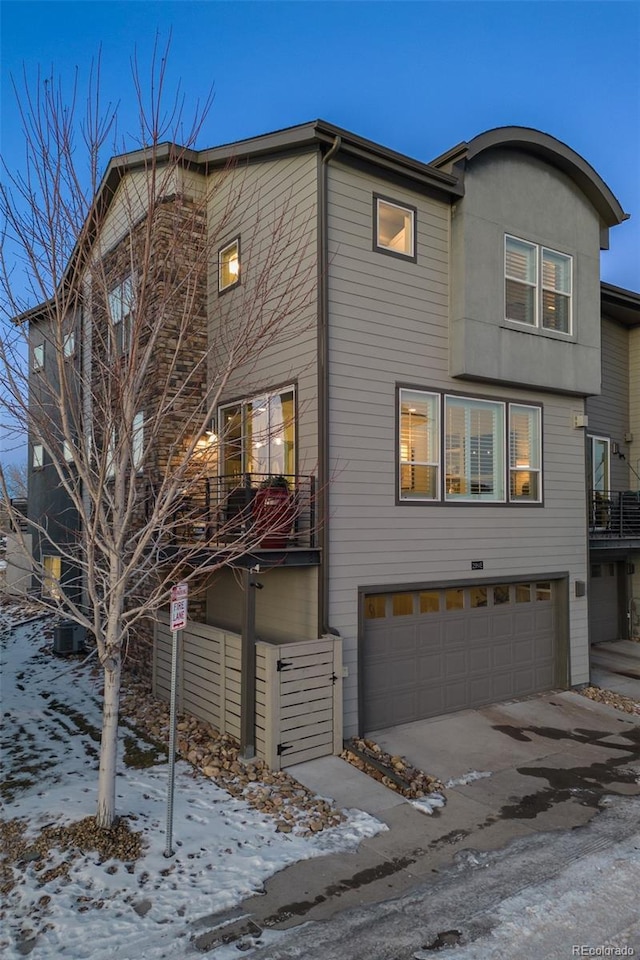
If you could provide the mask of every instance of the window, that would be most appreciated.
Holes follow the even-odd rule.
[[[384,197],[374,195],[374,233],[373,246],[374,250],[406,259],[416,261],[415,246],[416,208],[398,204]]]
[[[365,597],[364,611],[365,619],[378,619],[386,617],[386,596],[382,595],[372,596],[374,595]]]
[[[240,242],[238,238],[220,249],[218,256],[219,266],[219,292],[223,292],[228,289],[236,285],[240,282]]]
[[[63,442],[63,456],[66,463],[72,463],[74,459],[74,454],[72,446],[70,442],[66,438]]]
[[[435,500],[439,498],[439,450],[440,446],[439,431],[439,395],[401,389],[400,394],[400,499],[412,499]]]
[[[536,502],[540,500],[540,478],[541,456],[540,429],[540,408],[510,404],[509,409],[509,500],[532,501]]]
[[[431,591],[427,592],[421,592],[419,595],[419,613],[435,613],[439,612],[440,606],[440,600],[439,593],[435,591]]]
[[[32,366],[35,373],[44,369],[45,357],[45,343],[41,343],[33,346],[33,356],[32,354],[33,362]]]
[[[115,429],[112,428],[107,438],[107,444],[105,454],[105,474],[107,479],[111,479],[115,476],[116,470],[115,457],[116,459],[116,438]]]
[[[445,399],[445,500],[474,499],[501,501],[505,500],[504,476],[504,403],[448,396]]]
[[[32,466],[34,470],[38,469],[42,469],[44,465],[44,448],[42,444],[34,444],[32,448]]]
[[[506,585],[501,585],[493,587],[493,605],[496,606],[510,603],[510,588]]]
[[[109,342],[109,351],[112,356],[122,356],[128,354],[131,346],[133,315],[135,307],[135,297],[134,278],[130,275],[111,289],[108,295],[108,310],[111,327]]]
[[[279,392],[249,399],[221,408],[218,434],[221,442],[221,461],[223,474],[227,476],[238,476],[246,473],[293,476],[296,468],[295,405],[295,392],[292,386]]]
[[[66,360],[74,356],[75,350],[75,333],[73,330],[68,333],[64,339],[63,344],[63,355]]]
[[[144,412],[139,412],[134,416],[132,434],[132,465],[134,470],[138,470],[142,467],[144,456]]]
[[[43,572],[42,593],[43,597],[47,597],[56,600],[61,600],[61,595],[60,584],[62,572],[62,565],[60,556],[50,555],[44,555],[42,559],[43,561]]]
[[[590,508],[590,523],[593,528],[601,530],[608,529],[611,523],[610,481],[611,443],[610,438],[591,436],[588,439],[588,455],[590,462],[591,477]]]
[[[392,608],[393,616],[398,616],[413,615],[413,594],[403,594],[399,593],[392,596]]]
[[[446,395],[442,403],[439,393],[401,388],[398,401],[398,470],[399,498],[403,501],[489,502],[540,503],[542,499],[541,407],[486,399]]]
[[[572,333],[572,257],[542,246],[510,236],[505,236],[505,316],[507,320],[535,327],[567,334]]]

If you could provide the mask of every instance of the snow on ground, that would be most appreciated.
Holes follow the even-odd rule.
[[[452,778],[448,780],[444,784],[446,788],[451,788],[457,786],[464,786],[477,780],[487,778],[492,776],[492,772],[484,771],[477,771],[473,770],[457,778]]]
[[[445,798],[440,792],[434,792],[426,797],[417,799],[413,799],[409,801],[413,807],[423,813],[430,815],[432,814],[434,810],[444,807],[446,802]]]
[[[143,835],[145,850],[140,860],[100,862],[95,850],[76,857],[55,850],[46,864],[33,852],[22,853],[19,862],[3,864],[0,948],[9,959],[30,954],[33,960],[60,958],[103,960],[155,960],[178,957],[187,950],[193,919],[230,908],[261,888],[267,878],[293,862],[351,848],[385,827],[362,811],[349,811],[345,823],[311,837],[277,833],[274,819],[228,794],[183,761],[176,764],[173,840],[176,855],[165,859],[167,766],[158,750],[125,725],[121,726],[116,807],[131,829]],[[45,640],[47,627],[42,619],[16,625],[17,610],[0,609],[0,623],[3,727],[2,742],[4,776],[3,788],[5,829],[18,817],[34,842],[42,827],[67,824],[95,814],[101,709],[99,676],[91,664],[55,658]],[[124,760],[126,753],[151,766],[126,766]]]

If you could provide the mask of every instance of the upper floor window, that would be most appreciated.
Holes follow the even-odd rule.
[[[407,259],[416,260],[415,243],[416,219],[416,208],[410,206],[399,204],[384,197],[374,195],[374,231],[373,246],[374,250]]]
[[[401,500],[439,501],[540,502],[542,498],[541,429],[541,407],[501,401],[445,395],[442,402],[439,393],[407,389],[400,389],[399,394],[399,493]]]
[[[34,470],[42,469],[44,465],[44,448],[42,444],[34,444],[32,448],[32,466]]]
[[[219,250],[218,259],[219,281],[219,292],[222,292],[238,284],[240,280],[240,242],[238,237]]]
[[[63,355],[66,360],[74,356],[75,350],[75,332],[72,330],[67,333],[64,339],[63,344]]]
[[[116,356],[128,355],[131,345],[133,318],[135,307],[135,291],[134,278],[130,275],[110,289],[108,296],[108,309],[111,328],[109,340],[110,350]]]
[[[567,334],[572,334],[572,257],[533,243],[510,236],[505,236],[505,319],[535,327]]]
[[[144,412],[139,412],[134,415],[132,430],[132,463],[133,469],[137,471],[142,467],[144,458]]]
[[[45,357],[45,344],[43,342],[35,345],[34,344],[32,356],[32,368],[35,373],[44,369]]]
[[[220,411],[219,435],[221,446],[221,470],[224,475],[238,476],[245,473],[294,476],[296,463],[295,410],[295,392],[293,386],[272,394],[259,396],[222,407]]]

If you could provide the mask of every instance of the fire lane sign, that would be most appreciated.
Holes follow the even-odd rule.
[[[172,632],[184,629],[186,627],[188,607],[188,584],[182,582],[171,587],[170,622],[170,628]]]

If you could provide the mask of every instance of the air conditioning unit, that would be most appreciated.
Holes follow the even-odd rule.
[[[81,652],[85,649],[86,629],[82,626],[71,621],[63,621],[54,627],[53,646],[53,651],[55,655],[66,656]]]

